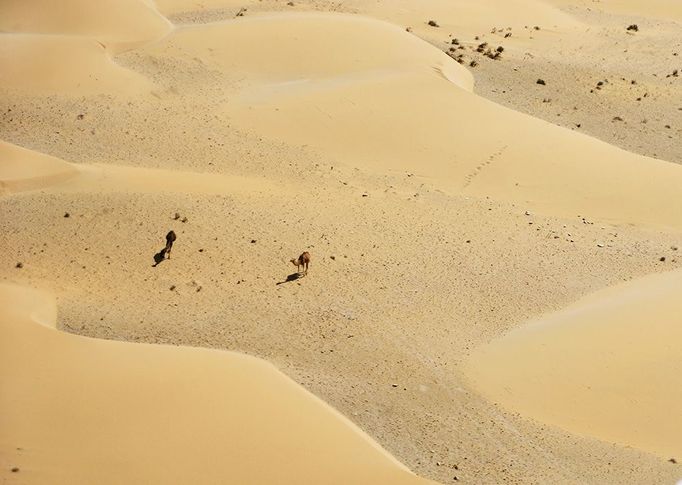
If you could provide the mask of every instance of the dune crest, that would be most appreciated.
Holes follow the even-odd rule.
[[[54,157],[33,151],[8,143],[0,141],[0,194],[17,192],[41,188],[67,180],[77,175],[77,169],[70,164]]]
[[[0,187],[6,193],[36,190],[64,193],[85,192],[127,192],[168,193],[179,192],[201,194],[266,193],[285,193],[287,188],[281,184],[274,184],[267,180],[223,174],[189,172],[113,165],[83,164],[73,164],[51,156],[0,141]]]

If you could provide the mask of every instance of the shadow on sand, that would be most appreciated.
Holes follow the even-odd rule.
[[[165,246],[160,252],[156,253],[153,257],[155,264],[152,265],[152,267],[156,267],[159,264],[165,260],[166,250]]]
[[[286,280],[276,283],[276,285],[279,285],[290,282],[295,281],[306,275],[298,272],[297,273],[293,273],[287,276]]]

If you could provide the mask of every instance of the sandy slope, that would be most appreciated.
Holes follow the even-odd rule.
[[[390,3],[248,2],[246,16],[225,22],[178,27],[164,37],[111,57],[129,41],[157,38],[155,13],[138,36],[121,35],[117,20],[93,33],[57,23],[50,35],[4,33],[0,40],[6,72],[0,97],[0,161],[4,192],[0,222],[5,251],[0,252],[0,278],[53,291],[60,305],[59,326],[69,332],[110,339],[201,346],[242,351],[264,357],[345,414],[413,470],[441,481],[542,483],[673,482],[679,471],[659,455],[598,440],[605,435],[580,436],[498,407],[484,397],[466,371],[469,353],[543,313],[558,310],[591,292],[650,273],[679,268],[675,248],[680,238],[679,166],[633,154],[493,104],[472,93],[472,76],[442,51],[450,25],[472,36],[492,19],[520,30],[525,18],[557,26],[553,35],[567,39],[585,25],[575,15],[541,2],[523,0],[491,12],[494,2],[458,2],[454,12],[443,2],[429,2],[445,27],[429,28],[423,10],[413,2]],[[240,7],[234,2],[158,2],[161,12],[185,23],[234,17]],[[289,260],[305,248],[314,254],[310,276],[287,281]],[[179,235],[172,259],[152,268],[152,258],[170,227]],[[396,27],[375,19],[296,10],[343,10],[354,14],[363,9],[380,19],[402,23]],[[35,56],[12,55],[24,38]],[[109,35],[123,42],[112,47],[96,44]],[[439,49],[404,31],[409,19],[414,31]],[[613,352],[627,359],[627,346]],[[289,10],[287,16],[266,11]]]
[[[675,271],[641,279],[596,293],[559,312],[523,326],[475,352],[469,365],[473,383],[494,400],[545,421],[582,434],[592,434],[607,440],[652,451],[663,457],[682,457],[682,422],[673,414],[682,399],[682,358],[679,353],[678,343],[682,337],[680,286],[682,273]]]
[[[86,0],[68,0],[55,3],[49,0],[39,0],[28,2],[17,0],[4,0],[0,6],[0,30],[4,32],[35,34],[51,34],[80,36],[92,38],[118,51],[161,37],[170,30],[171,25],[166,18],[158,13],[152,1],[141,0],[105,0],[94,3]],[[75,62],[73,67],[79,66]]]
[[[2,41],[0,45],[0,89],[5,92],[39,93],[45,95],[53,93],[66,93],[84,95],[92,95],[100,93],[136,93],[151,90],[151,84],[141,76],[123,68],[112,61],[103,45],[92,38],[82,38],[64,35],[1,34]]]
[[[264,362],[242,355],[207,350],[138,345],[94,340],[54,331],[56,308],[51,296],[32,290],[6,284],[0,285],[1,320],[0,398],[2,437],[0,443],[3,481],[26,483],[224,483],[226,479],[240,483],[426,483],[406,470],[352,424]]]

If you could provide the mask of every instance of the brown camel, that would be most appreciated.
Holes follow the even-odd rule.
[[[297,266],[297,270],[300,272],[301,267],[305,268],[303,272],[307,274],[311,258],[310,254],[306,251],[301,254],[297,259],[290,259],[291,263]]]

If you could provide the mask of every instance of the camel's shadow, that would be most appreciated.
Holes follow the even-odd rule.
[[[166,253],[166,248],[164,247],[160,252],[156,253],[153,257],[155,264],[152,265],[152,267],[155,267],[166,259],[165,257]]]
[[[305,273],[300,273],[296,272],[291,274],[287,276],[286,280],[276,283],[276,285],[279,285],[290,282],[295,281],[305,276]]]

